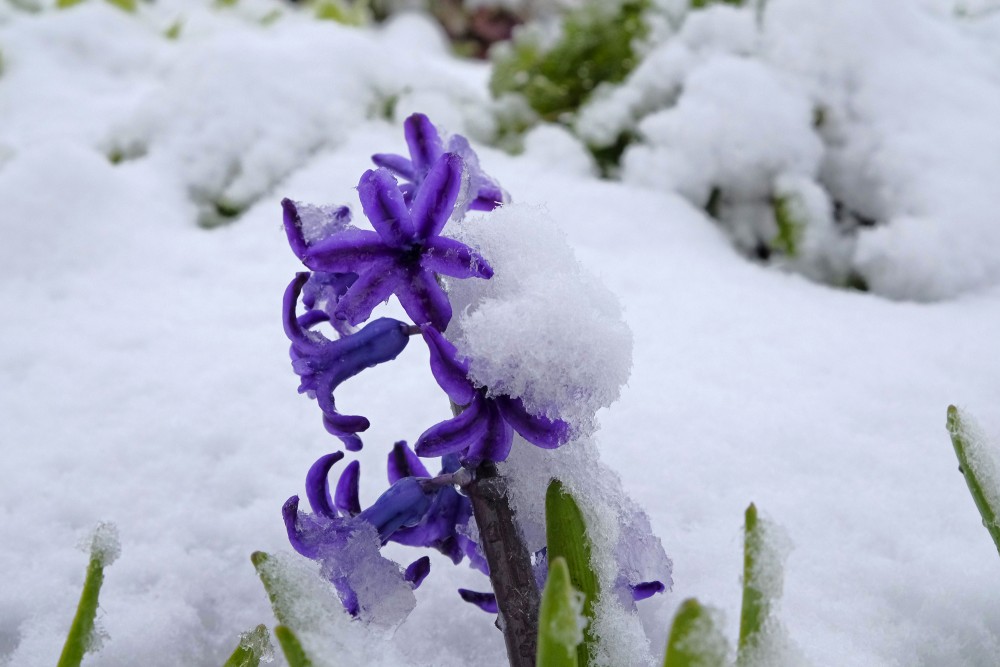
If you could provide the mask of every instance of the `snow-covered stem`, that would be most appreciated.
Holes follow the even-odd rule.
[[[948,407],[947,418],[947,426],[959,464],[959,471],[963,474],[977,508],[982,516],[983,524],[989,532],[999,552],[1000,550],[1000,523],[998,519],[1000,510],[993,501],[997,492],[987,487],[993,482],[988,462],[977,456],[974,450],[976,443],[971,442],[961,412],[953,405]]]
[[[491,584],[496,598],[499,616],[498,625],[504,635],[510,667],[535,667],[539,602],[540,597],[533,573],[531,558],[515,519],[515,513],[509,502],[507,482],[492,462],[485,462],[476,469],[476,479],[464,488],[470,499],[480,535],[482,548],[489,566]]]

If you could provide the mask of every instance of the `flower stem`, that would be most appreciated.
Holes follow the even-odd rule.
[[[492,462],[485,462],[476,469],[475,480],[463,488],[471,501],[480,536],[481,543],[490,571],[490,577],[499,612],[498,625],[504,635],[510,667],[535,667],[535,661],[540,595],[535,581],[530,554],[515,520],[515,513],[508,500],[507,482]]]

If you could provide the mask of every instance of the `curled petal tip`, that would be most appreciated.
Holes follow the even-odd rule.
[[[488,593],[472,591],[467,589],[458,589],[459,594],[463,600],[472,604],[489,613],[498,613],[498,609],[496,597],[493,593]]]

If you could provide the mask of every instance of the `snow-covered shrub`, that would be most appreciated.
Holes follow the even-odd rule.
[[[518,99],[503,98],[496,105],[501,144],[516,146],[503,132],[518,133],[545,119],[563,124],[595,155],[605,174],[635,184],[678,193],[718,222],[742,253],[832,285],[866,289],[893,298],[927,300],[943,298],[1000,282],[1000,225],[995,224],[987,175],[1000,168],[1000,143],[987,128],[1000,109],[992,73],[969,64],[964,51],[975,35],[965,18],[952,14],[930,18],[925,10],[908,2],[827,4],[816,0],[766,2],[660,3],[641,14],[648,33],[628,42],[636,60],[581,91],[579,81],[566,86],[545,73],[543,57],[557,52],[559,31],[545,43],[541,27],[529,31],[498,61],[494,76],[522,93]],[[879,66],[889,49],[912,54],[912,67]],[[941,58],[931,58],[917,44],[947,33]],[[579,66],[564,52],[557,61],[565,74]],[[589,34],[609,36],[615,29],[605,27]],[[951,121],[957,113],[967,120],[959,125]],[[926,98],[932,84],[939,97]]]

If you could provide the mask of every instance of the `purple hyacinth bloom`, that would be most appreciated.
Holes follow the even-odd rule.
[[[466,406],[458,416],[435,425],[420,435],[414,447],[419,456],[429,457],[460,453],[462,465],[472,469],[484,461],[500,462],[506,459],[512,445],[514,431],[536,446],[549,449],[557,447],[569,440],[570,428],[565,421],[529,414],[521,400],[505,396],[488,397],[487,388],[476,388],[468,378],[468,361],[458,359],[456,347],[437,330],[425,326],[420,328],[429,348],[432,373],[438,383],[456,405]]]
[[[320,207],[299,203],[286,198],[282,202],[284,228],[290,246],[298,258],[302,259],[310,247],[317,242],[348,228],[351,220],[351,212],[345,206]],[[326,318],[340,335],[350,335],[355,329],[345,322],[334,317],[334,312],[340,299],[358,278],[357,273],[314,272],[302,289],[302,300],[308,311],[316,310],[326,314]],[[315,313],[310,317],[319,318]]]
[[[330,433],[340,438],[348,449],[354,451],[361,448],[361,440],[356,434],[367,429],[370,425],[367,419],[361,416],[342,415],[336,409],[333,392],[340,383],[368,368],[396,358],[406,346],[412,329],[405,323],[387,318],[376,319],[356,333],[332,341],[310,327],[326,318],[320,311],[311,310],[301,317],[296,317],[296,306],[303,287],[309,279],[309,273],[299,273],[287,287],[284,297],[284,330],[292,344],[290,350],[293,369],[301,378],[299,392],[315,397],[323,413],[325,426]]]
[[[446,152],[458,154],[464,161],[470,178],[469,191],[472,198],[467,207],[471,210],[489,211],[510,200],[507,195],[494,179],[483,172],[477,156],[464,136],[454,135],[450,137],[446,147],[438,130],[424,114],[416,113],[404,120],[404,134],[410,155],[409,159],[398,154],[374,154],[371,159],[378,166],[388,169],[398,177],[409,182],[400,187],[408,204],[415,190],[422,184],[432,165]]]
[[[429,323],[441,330],[445,329],[452,316],[451,306],[444,289],[437,283],[436,274],[459,278],[491,278],[493,270],[473,248],[439,234],[451,216],[461,188],[463,161],[457,154],[446,153],[433,164],[408,207],[394,177],[387,169],[369,170],[361,177],[358,187],[362,208],[376,231],[348,228],[305,247],[302,257],[304,264],[315,271],[334,273],[355,273],[359,276],[340,298],[333,312],[334,317],[355,326],[366,320],[377,305],[395,294],[406,312],[417,325]]]
[[[427,482],[438,486],[436,493],[426,513],[416,525],[398,531],[391,537],[392,541],[405,545],[433,548],[448,557],[457,565],[465,556],[469,557],[472,566],[488,574],[488,570],[484,570],[485,560],[479,554],[479,546],[464,533],[472,516],[471,501],[450,484],[448,477],[460,468],[457,457],[445,457],[440,476]],[[393,483],[406,477],[430,478],[428,471],[404,441],[396,442],[388,457],[387,464],[388,482]]]
[[[368,508],[352,516],[339,511],[330,493],[328,478],[332,466],[343,458],[343,452],[335,452],[319,458],[309,470],[306,480],[306,496],[312,510],[311,514],[299,511],[299,496],[293,496],[283,505],[282,512],[289,540],[294,549],[303,556],[320,562],[324,573],[337,588],[346,609],[353,615],[358,615],[361,603],[356,592],[358,582],[357,574],[366,564],[355,559],[369,560],[377,556],[377,550],[398,530],[417,523],[428,510],[433,496],[418,479],[410,477],[399,480],[386,491]],[[410,565],[400,576],[416,589],[429,572],[429,559],[423,557]],[[378,542],[370,545],[369,539]],[[359,541],[362,548],[356,548]]]

